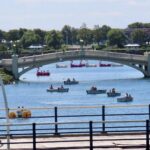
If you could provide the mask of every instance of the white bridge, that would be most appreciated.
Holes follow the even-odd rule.
[[[19,57],[16,55],[12,55],[12,59],[2,59],[0,63],[1,66],[7,70],[12,72],[12,73],[16,79],[19,79],[20,76],[26,72],[36,67],[39,67],[48,64],[62,61],[73,60],[87,59],[90,60],[102,60],[114,62],[126,65],[134,68],[140,71],[144,74],[145,77],[150,77],[150,54],[140,55],[129,54],[123,53],[109,52],[105,51],[91,50],[73,50],[75,51],[60,52],[44,54],[40,55],[36,55],[25,57]],[[21,68],[23,69],[18,69]]]

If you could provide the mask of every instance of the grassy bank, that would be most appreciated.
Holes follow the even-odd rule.
[[[3,69],[0,68],[0,79],[1,77],[4,83],[5,84],[9,84],[13,82],[14,80],[12,75],[8,72]]]

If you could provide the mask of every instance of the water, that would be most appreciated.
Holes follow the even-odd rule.
[[[87,106],[110,105],[128,105],[128,106],[136,104],[149,104],[150,102],[149,92],[150,92],[150,79],[144,79],[142,73],[132,68],[126,66],[120,67],[108,67],[74,68],[56,68],[56,64],[52,64],[48,65],[42,67],[41,70],[49,70],[52,74],[48,77],[37,77],[36,74],[37,69],[34,69],[21,76],[20,80],[17,84],[9,85],[5,86],[8,102],[9,108],[16,108],[19,106],[24,106],[25,108],[38,107],[53,107],[58,106],[56,107],[65,106]],[[108,98],[106,94],[91,95],[87,95],[86,90],[93,86],[93,85],[99,88],[105,89],[109,90],[113,88],[122,93],[122,97],[127,93],[131,94],[134,98],[133,102],[127,103],[118,103],[116,97],[112,98]],[[65,87],[69,87],[69,93],[50,93],[46,91],[50,84],[53,84],[54,87],[58,87],[64,83],[62,82],[68,78],[74,78],[80,82],[76,85],[64,86]],[[129,112],[134,110],[129,108],[127,109],[116,109],[106,110],[112,113]],[[94,111],[91,110],[85,111],[78,110],[76,113],[80,113],[85,114],[93,112],[98,112],[98,110]],[[4,106],[2,94],[0,94],[0,105],[2,109]],[[135,111],[146,112],[148,111],[144,109],[135,108],[135,110]],[[47,112],[41,111],[35,113],[39,115],[47,114]],[[69,67],[70,61],[62,62],[59,64],[67,64]],[[98,62],[93,60],[88,63],[94,64],[98,64]],[[62,114],[66,114],[71,113],[71,109],[70,112],[66,111],[62,112]],[[23,120],[20,122],[33,122],[30,120]],[[36,121],[40,122],[44,119],[38,119]],[[79,61],[74,61],[74,63],[79,63]],[[21,121],[15,120],[16,123]]]

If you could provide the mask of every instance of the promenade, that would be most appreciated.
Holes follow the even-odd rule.
[[[140,134],[120,135],[105,135],[99,134],[101,135],[97,135],[93,136],[93,147],[96,147],[93,149],[101,150],[105,149],[112,150],[117,150],[130,149],[135,150],[139,149],[140,150],[145,150],[145,134]],[[60,149],[66,149],[70,150],[75,149],[82,149],[84,150],[89,149],[89,136],[73,136],[69,135],[71,136],[60,136],[42,137],[38,137],[36,143],[37,141],[36,148],[40,150],[44,149],[47,150],[53,149],[51,150]],[[10,146],[11,150],[31,150],[33,149],[32,140],[33,142],[32,138],[11,138],[10,141],[12,143]],[[5,150],[7,149],[6,145],[0,145],[0,150]],[[1,139],[2,144],[3,143],[6,142],[6,139]]]

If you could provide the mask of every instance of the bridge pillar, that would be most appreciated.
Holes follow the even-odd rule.
[[[147,65],[147,69],[146,67],[147,71],[146,72],[148,73],[144,76],[146,77],[150,77],[150,53],[146,53],[145,55],[147,56],[147,63],[148,61]]]
[[[12,56],[12,72],[15,79],[19,79],[18,66],[18,55],[14,54]]]

